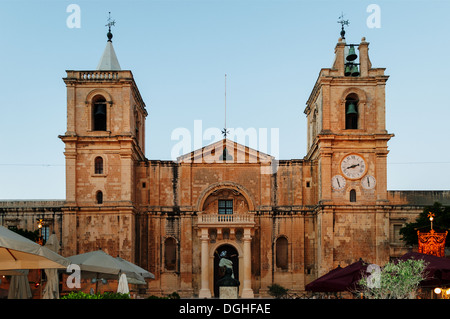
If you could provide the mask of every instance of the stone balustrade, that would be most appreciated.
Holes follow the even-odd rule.
[[[71,79],[81,81],[116,81],[122,79],[132,79],[133,77],[131,71],[108,71],[98,70],[92,71],[67,71],[67,79]]]
[[[254,225],[254,215],[250,213],[244,214],[206,214],[200,213],[198,217],[198,222],[199,226],[202,225],[206,226],[207,225],[223,224],[238,225]]]

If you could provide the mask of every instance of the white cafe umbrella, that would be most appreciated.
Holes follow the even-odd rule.
[[[0,270],[27,269],[63,268],[66,268],[70,263],[67,259],[60,255],[2,226],[0,226]]]
[[[118,293],[122,293],[124,294],[129,293],[129,290],[127,278],[126,274],[122,273],[120,276],[117,291]]]
[[[113,257],[101,250],[99,250],[90,252],[72,256],[68,258],[73,264],[80,266],[82,278],[95,278],[114,279],[118,279],[119,274],[125,273],[128,279],[132,278],[144,283],[145,283],[145,279],[140,274],[135,272],[135,270],[125,263]]]
[[[15,270],[16,274],[11,276],[10,284],[8,292],[8,299],[28,299],[32,298],[31,288],[29,284],[28,277],[29,270]]]
[[[143,268],[136,265],[120,257],[116,257],[116,259],[126,264],[130,267],[137,273],[141,275],[142,277],[147,278],[154,279],[155,277],[153,274]]]
[[[44,269],[47,277],[47,282],[43,291],[43,299],[59,299],[59,279],[57,269]],[[58,252],[60,248],[59,242],[56,236],[56,234],[52,234],[46,242],[45,247],[55,252]]]

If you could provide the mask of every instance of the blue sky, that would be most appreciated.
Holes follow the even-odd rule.
[[[386,1],[256,0],[112,1],[16,1],[4,1],[0,2],[1,75],[0,80],[0,199],[65,199],[64,143],[56,136],[64,134],[66,127],[66,91],[63,79],[66,70],[88,70],[96,68],[106,43],[106,19],[110,10],[115,22],[113,43],[122,69],[131,69],[149,112],[146,124],[146,156],[150,159],[170,159],[172,146],[177,143],[170,138],[174,129],[182,127],[193,131],[194,120],[202,120],[203,128],[223,127],[224,87],[224,74],[227,73],[227,125],[234,128],[279,128],[279,159],[303,158],[306,154],[306,121],[303,109],[321,68],[331,66],[340,30],[337,20],[342,11],[351,24],[346,28],[347,42],[359,43],[363,36],[370,42],[369,53],[373,67],[385,67],[390,78],[386,89],[387,130],[396,136],[389,142],[388,171],[388,190],[450,190],[450,81],[449,75],[450,43],[450,1]],[[369,4],[377,4],[381,10],[381,28],[368,28],[366,21],[370,14],[366,11]],[[66,21],[70,14],[66,10],[70,4],[77,4],[81,10],[81,28],[68,28]]]

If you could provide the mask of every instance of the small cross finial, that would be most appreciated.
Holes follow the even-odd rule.
[[[110,42],[112,42],[111,40],[113,36],[111,32],[111,26],[114,26],[115,24],[115,19],[114,21],[111,17],[111,13],[109,11],[109,15],[107,20],[107,24],[106,25],[104,25],[108,27],[108,31],[107,35],[109,43]]]
[[[336,22],[340,24],[341,24],[341,30],[340,34],[342,39],[345,39],[345,34],[344,25],[347,26],[349,25],[349,20],[344,20],[344,15],[342,12],[341,14],[338,21]]]
[[[228,131],[225,127],[221,132],[224,136],[225,139],[227,136],[227,134],[231,133],[229,131],[229,129]]]

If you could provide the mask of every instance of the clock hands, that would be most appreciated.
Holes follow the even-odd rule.
[[[356,164],[352,165],[348,167],[347,168],[347,169],[354,168],[360,165],[361,164]]]

